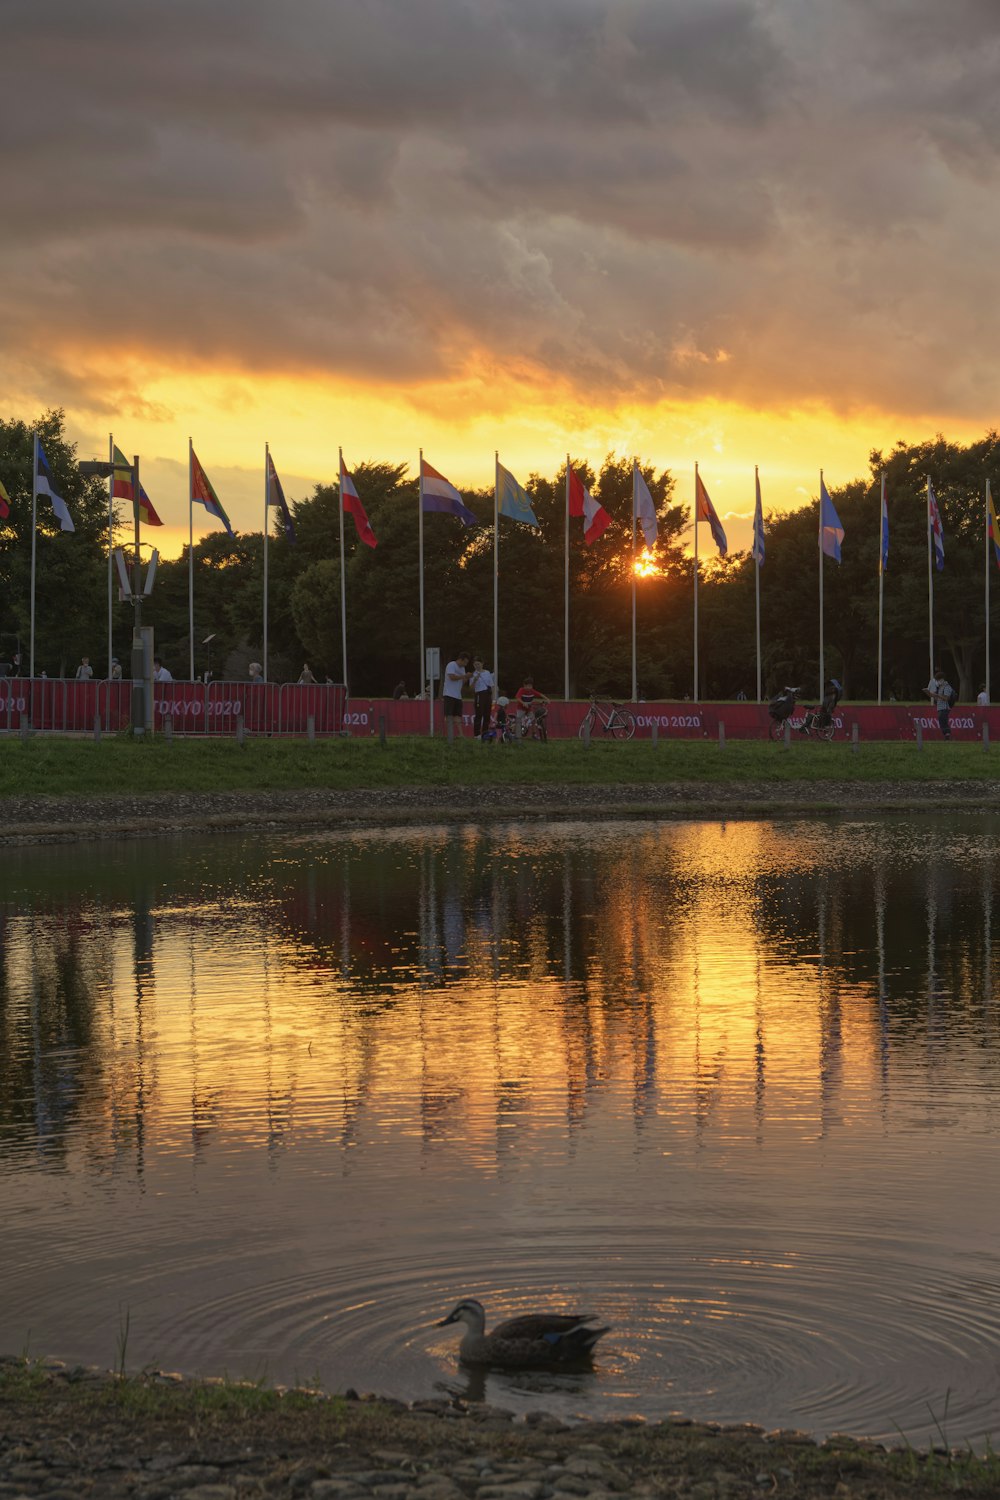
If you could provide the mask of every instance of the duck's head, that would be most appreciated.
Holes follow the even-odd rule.
[[[485,1312],[481,1303],[474,1299],[462,1299],[446,1317],[439,1321],[438,1326],[444,1326],[456,1323],[461,1323],[477,1334],[482,1334],[485,1327]]]

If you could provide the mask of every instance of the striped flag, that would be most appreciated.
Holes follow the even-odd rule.
[[[352,478],[346,468],[341,469],[341,492],[343,509],[352,515],[359,538],[366,545],[372,548],[377,547],[377,539],[368,519],[365,509],[359,497]]]
[[[0,519],[5,519],[9,516],[10,510],[10,497],[1,479],[0,482]]]
[[[119,498],[132,502],[132,468],[128,460],[115,444],[113,450],[114,475],[113,482],[113,496]],[[140,480],[139,519],[144,525],[159,526],[163,524],[151,503]]]
[[[755,508],[753,526],[752,556],[759,569],[764,565],[765,557],[765,537],[762,510],[762,501],[759,474],[755,474]]]
[[[461,493],[442,475],[425,460],[421,459],[420,481],[422,511],[426,513],[441,513],[450,514],[461,520],[466,527],[479,526],[478,518],[464,503]]]
[[[889,531],[887,510],[886,487],[885,474],[881,478],[881,527],[880,550],[880,560],[879,569],[881,575],[887,570],[887,564],[889,548]]]
[[[988,508],[988,531],[989,539],[993,545],[995,558],[998,568],[1000,568],[1000,532],[991,492],[990,480],[987,480],[986,485]]]
[[[583,518],[585,543],[590,546],[604,533],[611,521],[611,516],[591,495],[574,469],[570,467],[568,477],[568,503],[570,516]]]
[[[286,539],[290,543],[295,543],[296,539],[294,524],[284,493],[271,456],[268,450],[267,459],[266,508],[277,508],[281,512]]]
[[[928,476],[927,484],[928,524],[933,544],[935,567],[940,571],[944,566],[944,554],[943,527],[939,509],[932,483]]]
[[[191,500],[202,504],[208,513],[220,521],[231,538],[235,535],[227,515],[209,479],[192,448],[191,453]]]
[[[724,558],[727,554],[727,538],[716,511],[699,473],[696,470],[696,484],[695,525],[700,521],[706,521],[709,525],[719,553]]]
[[[75,532],[75,527],[66,503],[56,490],[50,467],[40,440],[35,436],[35,460],[34,493],[36,500],[39,495],[46,495],[50,501],[62,531]]]

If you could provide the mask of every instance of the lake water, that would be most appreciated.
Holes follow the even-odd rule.
[[[907,820],[513,823],[4,850],[0,882],[0,1348],[115,1365],[127,1322],[126,1364],[370,1388],[410,1398],[452,1388],[519,1409],[747,1421],[926,1442],[939,1418],[953,1443],[995,1433],[1000,1372],[1000,1060],[993,919],[1000,819],[952,815]],[[612,1324],[592,1375],[471,1377],[456,1366],[454,1330],[433,1327],[461,1295],[477,1295],[497,1318],[537,1307],[591,1308]]]

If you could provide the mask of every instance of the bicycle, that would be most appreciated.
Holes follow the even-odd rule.
[[[770,722],[769,732],[772,739],[779,741],[784,739],[786,722],[795,711],[797,697],[803,688],[786,686],[780,693],[770,700],[768,707]]]
[[[612,701],[606,705],[599,703],[596,697],[591,697],[590,705],[578,731],[579,737],[585,739],[593,733],[598,725],[605,735],[609,734],[616,739],[625,740],[634,738],[636,725],[632,713],[619,703]]]
[[[547,709],[544,704],[523,713],[521,724],[521,737],[533,739],[547,744],[547,728],[546,723]]]

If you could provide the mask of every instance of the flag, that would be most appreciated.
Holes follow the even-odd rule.
[[[461,493],[443,476],[424,460],[421,459],[421,476],[422,508],[425,513],[433,512],[450,514],[461,520],[466,527],[473,527],[479,524],[477,516],[464,504]]]
[[[113,497],[132,501],[132,468],[127,458],[115,444],[113,450],[114,475],[113,482]],[[151,503],[140,480],[139,517],[141,522],[148,525],[158,526],[163,524]]]
[[[883,474],[881,482],[881,526],[880,559],[879,569],[881,574],[886,572],[889,548],[889,532],[886,495],[885,477]]]
[[[284,493],[271,456],[268,451],[267,455],[266,496],[266,507],[279,509],[282,516],[285,535],[288,543],[294,543],[296,539],[294,524]]]
[[[647,548],[654,548],[657,539],[658,530],[655,506],[649,490],[636,462],[633,460],[633,517],[640,525]]]
[[[822,551],[839,563],[841,559],[841,545],[845,532],[821,476],[820,515],[820,535]]]
[[[34,490],[35,497],[45,494],[49,499],[63,531],[75,532],[75,527],[64,499],[57,493],[49,465],[41,443],[36,437],[35,443],[36,451]]]
[[[498,464],[497,468],[498,486],[498,507],[499,513],[536,529],[540,529],[540,524],[534,512],[531,498],[510,472]]]
[[[366,545],[373,548],[377,546],[377,540],[361,501],[358,495],[352,478],[348,471],[342,467],[341,472],[341,492],[343,509],[352,515],[359,538]]]
[[[611,516],[599,503],[594,500],[589,491],[584,485],[574,469],[570,467],[569,472],[568,492],[569,514],[575,517],[582,517],[584,522],[584,541],[589,546],[604,533],[611,521]]]
[[[998,568],[1000,568],[1000,534],[989,481],[987,481],[988,519],[988,530],[989,540],[993,543],[995,557]]]
[[[233,537],[234,533],[228,517],[192,447],[191,452],[191,501],[197,501],[205,506],[207,512],[221,521],[228,534]]]
[[[759,475],[755,475],[755,507],[753,525],[752,557],[759,569],[764,565],[765,557],[765,537],[762,510],[762,500],[759,479]]]
[[[0,482],[0,519],[5,519],[9,516],[10,510],[10,497],[1,479]]]
[[[928,477],[927,484],[928,516],[928,524],[933,543],[935,567],[940,571],[944,568],[944,552],[943,529],[940,513],[932,484]]]
[[[727,556],[727,540],[724,530],[699,473],[696,470],[696,484],[695,525],[700,521],[706,521],[709,525],[718,550],[722,557]]]

